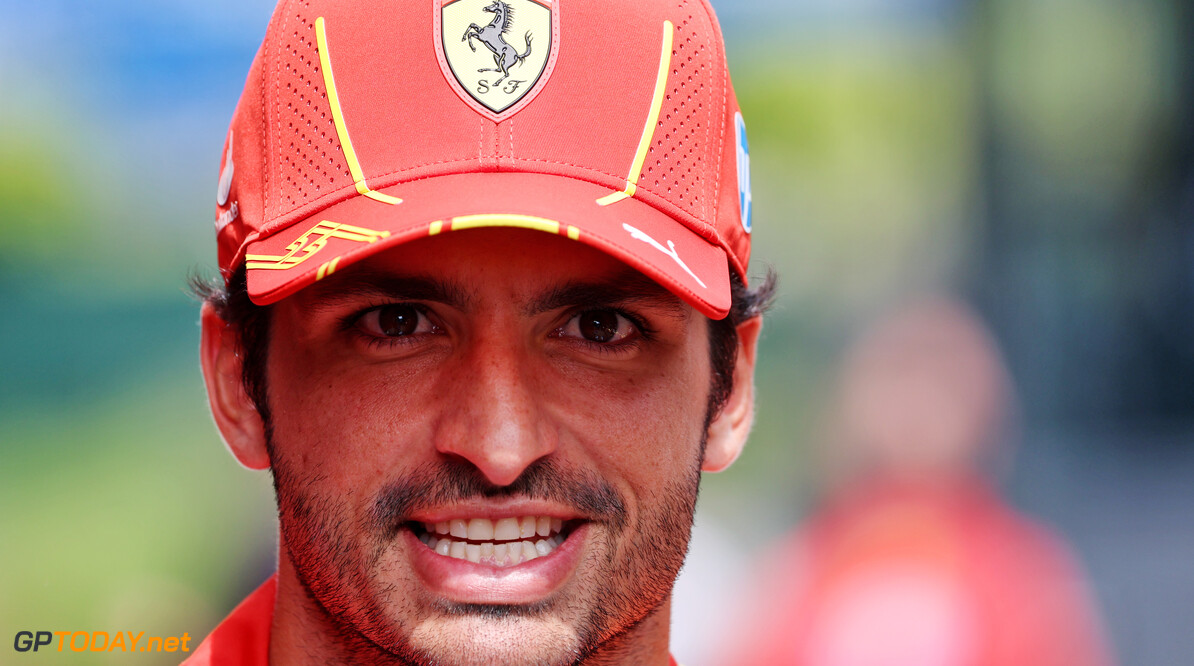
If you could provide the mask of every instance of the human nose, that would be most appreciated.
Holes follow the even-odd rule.
[[[505,486],[514,482],[531,464],[556,450],[555,433],[542,418],[535,399],[537,378],[524,353],[516,344],[479,344],[458,363],[453,374],[452,406],[444,412],[436,429],[435,446],[440,453],[457,456],[470,462],[494,485]]]

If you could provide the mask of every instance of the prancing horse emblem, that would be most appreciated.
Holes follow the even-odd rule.
[[[566,0],[434,0],[438,9],[436,46],[442,56],[440,60],[449,84],[463,100],[483,115],[499,121],[526,105],[542,87],[551,70],[551,62],[558,53],[558,4]]]
[[[502,76],[490,85],[497,88],[510,74],[509,69],[516,64],[521,64],[531,53],[532,32],[527,31],[525,35],[526,51],[521,54],[505,40],[504,35],[509,32],[513,18],[513,11],[508,4],[500,0],[496,0],[483,10],[494,14],[493,20],[483,28],[474,23],[470,24],[461,41],[466,41],[473,52],[477,50],[472,40],[479,39],[493,54],[496,68],[481,68],[477,72],[501,72]]]

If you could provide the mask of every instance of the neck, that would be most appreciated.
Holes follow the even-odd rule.
[[[309,592],[298,577],[284,545],[279,552],[278,585],[270,641],[269,655],[271,664],[316,665],[348,664],[369,666],[402,663],[399,659],[371,642],[353,628],[340,625]],[[585,666],[667,666],[671,663],[669,649],[670,598],[628,631],[605,642],[583,662]]]
[[[671,601],[670,596],[664,603],[626,633],[605,643],[584,662],[585,666],[670,666],[669,642],[670,620],[670,605]]]

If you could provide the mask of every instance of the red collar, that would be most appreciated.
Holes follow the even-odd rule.
[[[211,666],[216,663],[222,666],[266,666],[270,663],[268,658],[271,626],[277,585],[276,573],[236,607],[226,619],[222,621],[181,666]]]
[[[195,651],[181,666],[268,666],[268,659],[271,626],[277,587],[276,573],[236,607],[204,640]],[[679,666],[674,657],[670,657],[670,666]]]

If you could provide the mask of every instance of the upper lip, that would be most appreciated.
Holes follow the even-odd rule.
[[[433,508],[416,509],[409,515],[408,520],[414,522],[435,523],[457,519],[469,519],[478,518],[496,521],[505,518],[519,518],[530,516],[556,518],[566,521],[586,518],[572,508],[555,503],[538,500],[493,500],[479,499]]]

